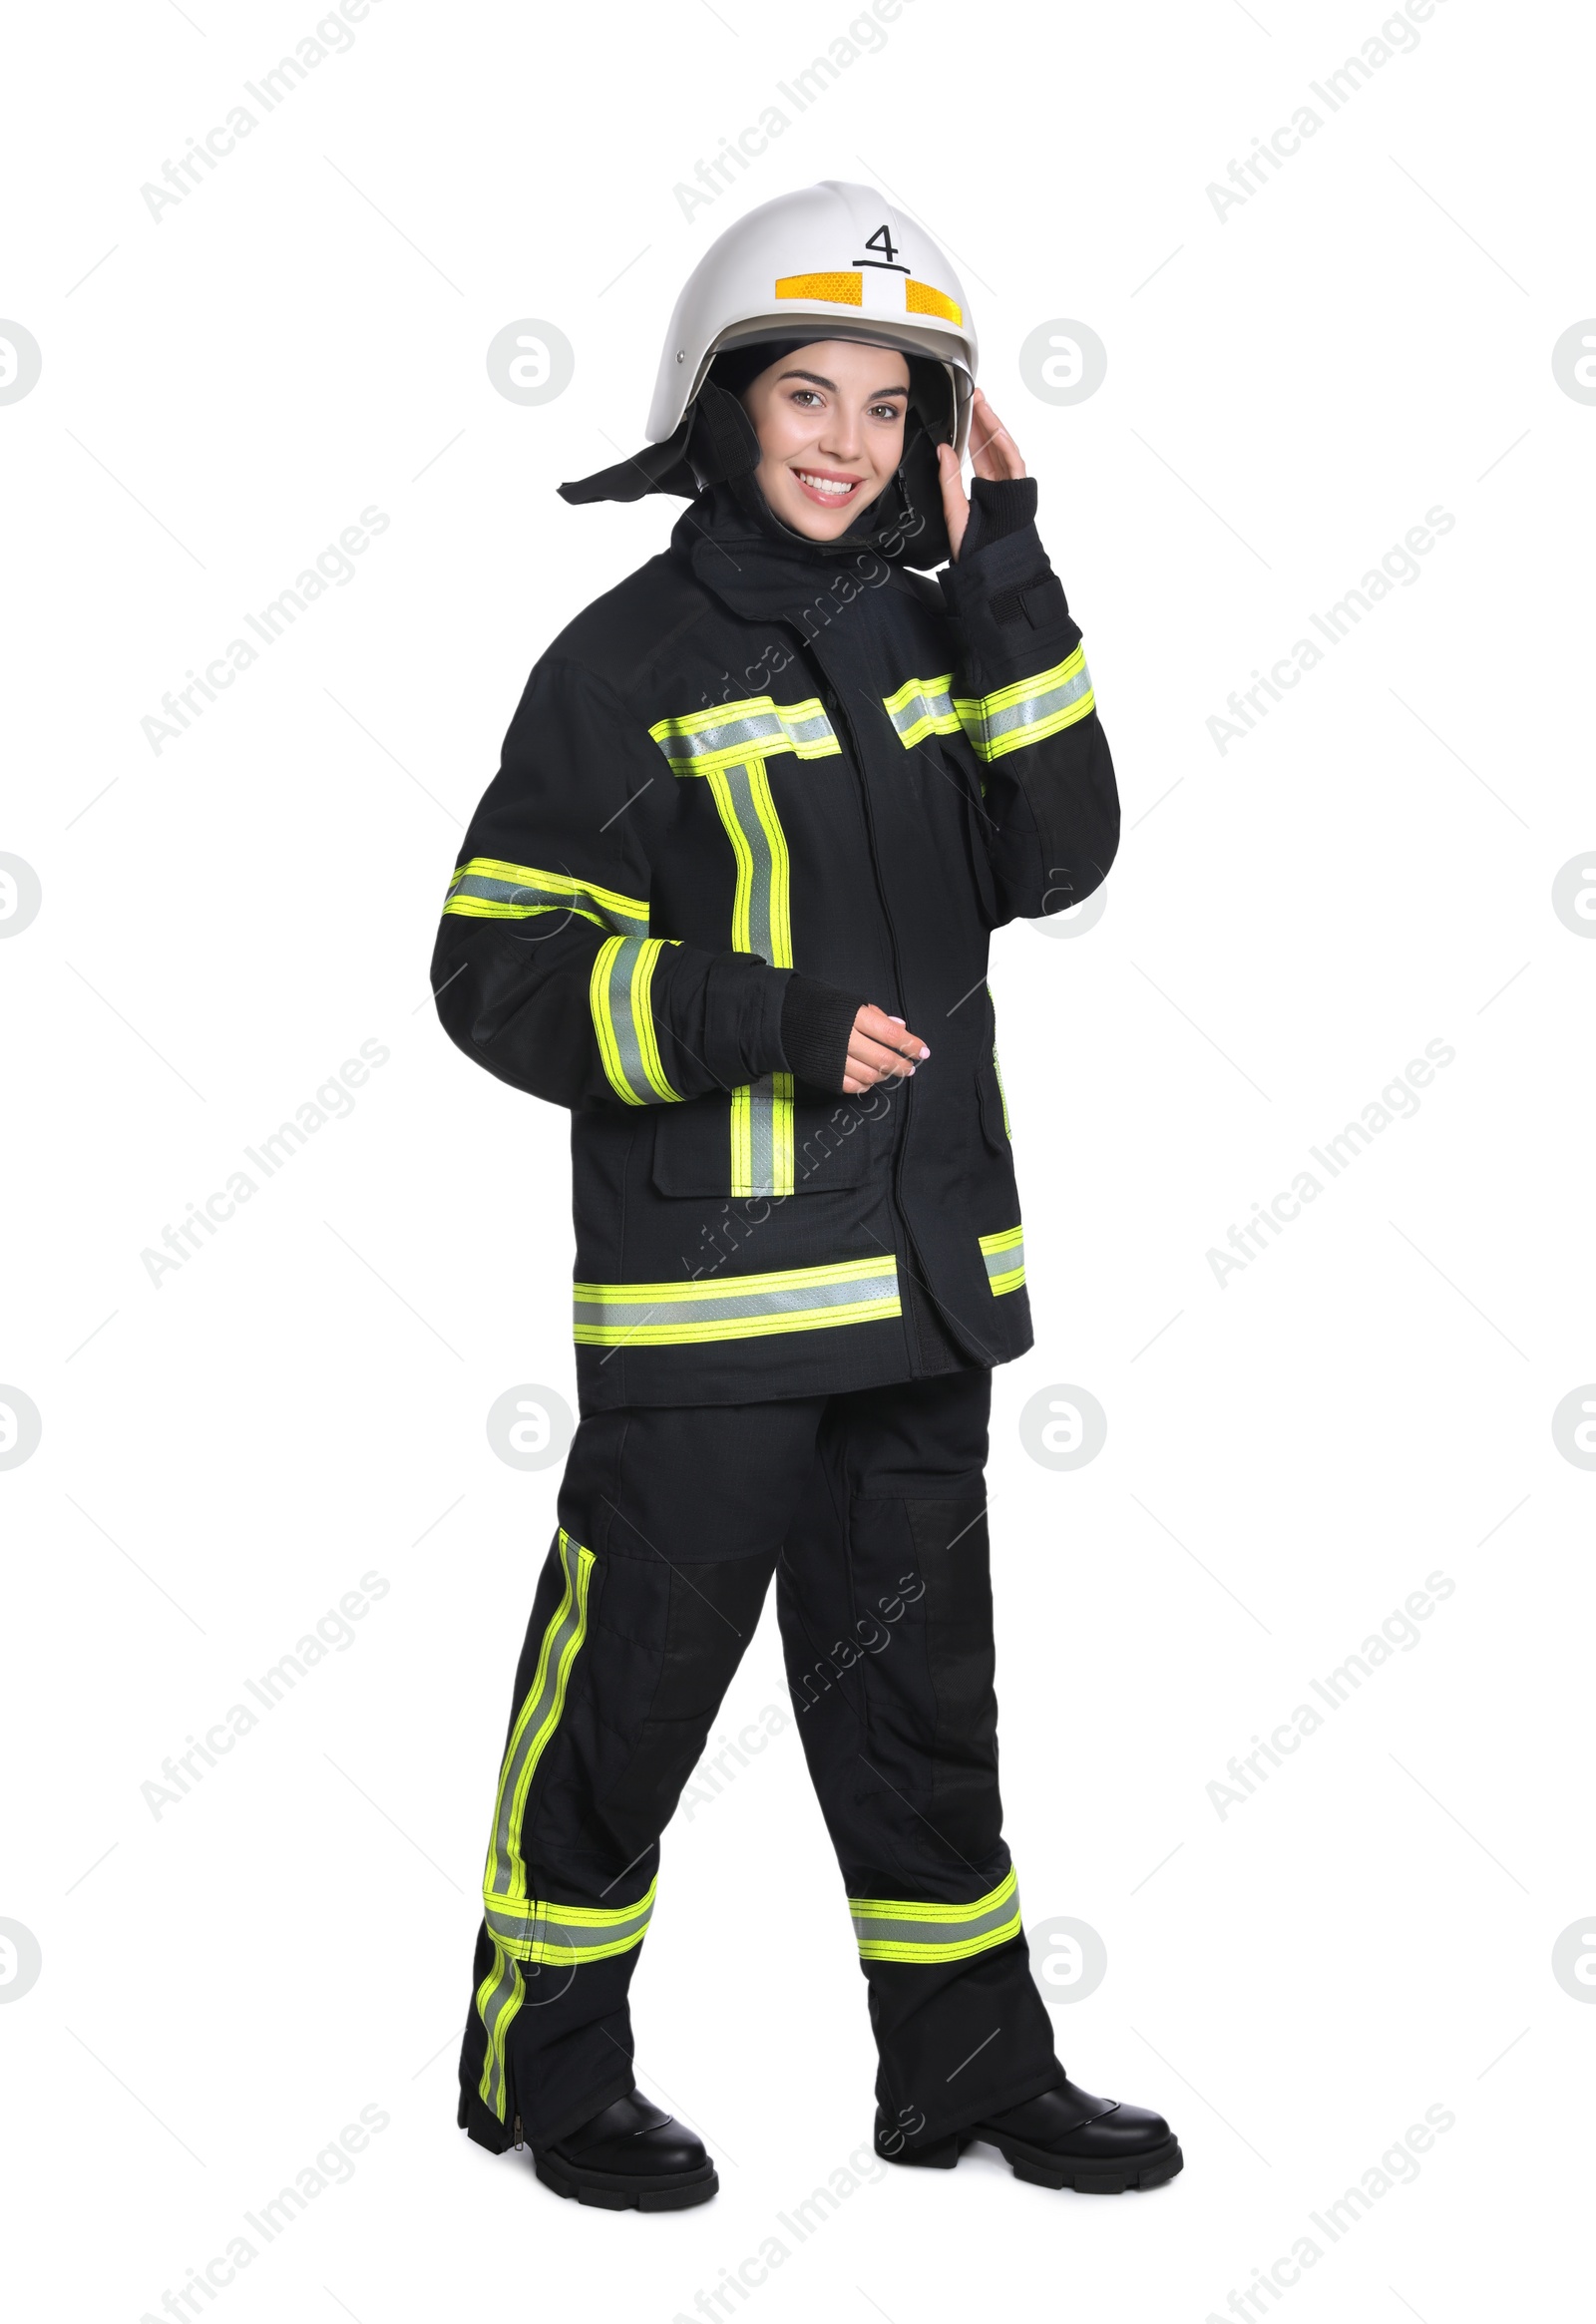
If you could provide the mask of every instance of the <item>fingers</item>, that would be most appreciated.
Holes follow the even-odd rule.
[[[863,1038],[888,1048],[896,1055],[914,1064],[930,1056],[929,1047],[919,1035],[910,1031],[902,1018],[889,1014],[873,1004],[866,1003],[857,1013],[850,1046]]]
[[[976,474],[993,481],[1018,479],[1026,474],[1024,463],[1017,447],[983,392],[978,389],[974,401],[971,436],[971,457]]]
[[[930,1054],[929,1047],[899,1019],[868,1003],[858,1011],[850,1038],[844,1083],[844,1092],[856,1095],[885,1079],[908,1077]]]
[[[957,560],[969,518],[969,501],[962,484],[959,458],[951,445],[943,444],[938,447],[938,459],[945,521],[953,557]]]

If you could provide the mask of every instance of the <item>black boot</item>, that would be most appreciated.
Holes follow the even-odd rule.
[[[923,2166],[951,2168],[970,2144],[980,2139],[998,2146],[1019,2179],[1055,2189],[1110,2193],[1151,2187],[1172,2178],[1184,2165],[1179,2143],[1162,2117],[1148,2110],[1093,2097],[1068,2082],[917,2150],[904,2145],[898,2133],[890,2131],[885,2111],[877,2110],[876,2150],[886,2159]]]
[[[533,2149],[537,2177],[563,2197],[574,2197],[582,2204],[611,2209],[672,2210],[706,2202],[719,2189],[716,2170],[699,2140],[635,2090],[551,2146]]]

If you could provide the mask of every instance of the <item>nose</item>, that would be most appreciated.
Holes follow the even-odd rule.
[[[857,414],[840,406],[834,406],[822,432],[819,448],[823,455],[844,462],[858,463],[862,457],[862,443],[860,422]]]

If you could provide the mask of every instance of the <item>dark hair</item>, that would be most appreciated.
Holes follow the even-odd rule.
[[[755,378],[784,356],[820,342],[815,329],[800,335],[789,334],[737,344],[718,353],[711,362],[708,379],[739,399]],[[911,409],[918,415],[934,442],[954,440],[954,394],[948,374],[941,362],[902,350],[893,350],[902,354],[909,371]]]

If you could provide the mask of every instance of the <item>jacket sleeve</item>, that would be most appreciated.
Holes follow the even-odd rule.
[[[1119,811],[1114,773],[1077,627],[1036,533],[1034,480],[973,481],[971,517],[960,557],[941,575],[944,597],[958,626],[962,648],[952,687],[957,719],[983,766],[985,831],[1001,921],[1040,917],[1079,904],[1101,884],[1117,851]]]
[[[791,971],[768,968],[756,954],[710,953],[651,931],[643,793],[671,777],[659,752],[600,680],[575,663],[547,658],[534,670],[505,740],[501,768],[476,810],[445,899],[431,972],[436,1005],[446,1031],[466,1053],[511,1085],[570,1108],[666,1103],[735,1087],[785,1067],[780,1035],[781,1008]]]

